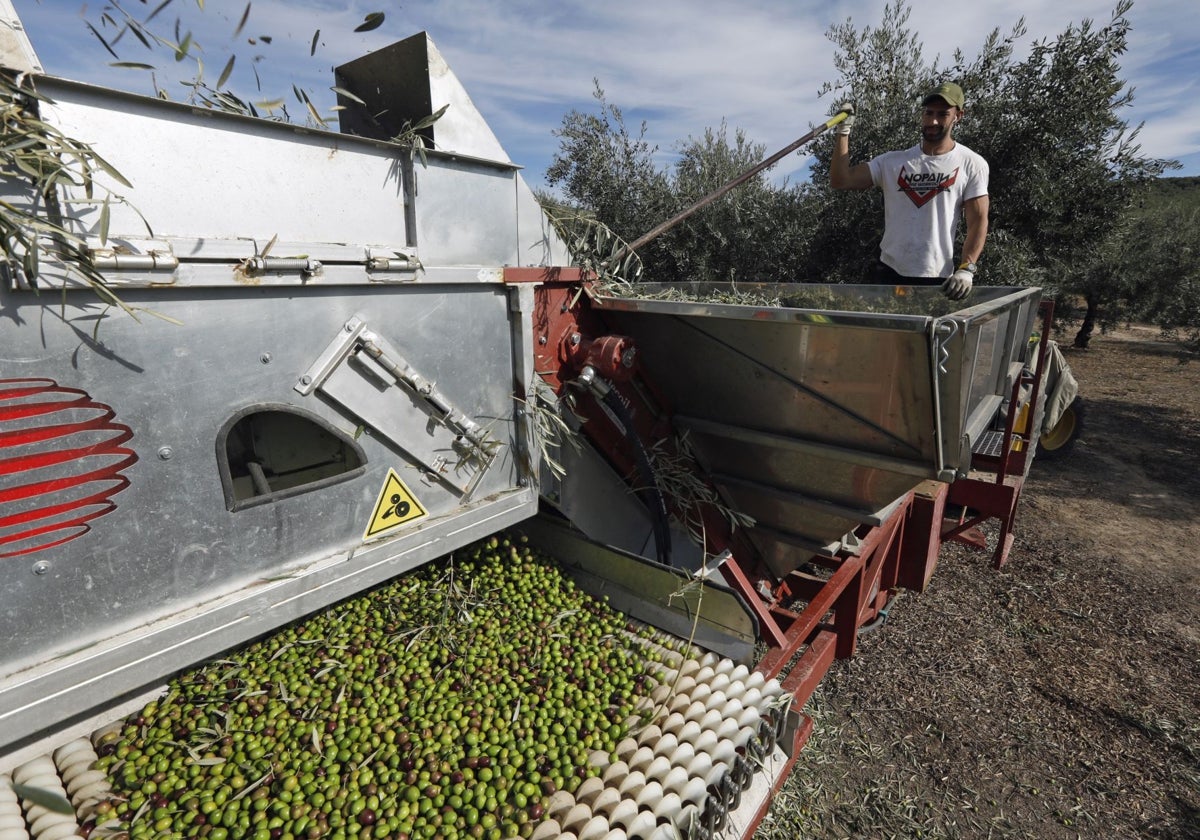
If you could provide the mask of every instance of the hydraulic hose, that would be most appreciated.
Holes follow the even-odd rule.
[[[885,607],[879,610],[875,618],[859,627],[857,631],[860,634],[872,632],[883,627],[889,617],[888,608]]]
[[[632,417],[620,396],[597,372],[591,365],[586,365],[581,372],[577,384],[591,391],[594,397],[606,407],[615,421],[621,428],[631,448],[640,479],[645,486],[637,492],[651,512],[657,552],[659,562],[665,565],[671,565],[671,550],[669,518],[665,502],[646,448],[636,433]]]
[[[666,505],[647,451],[644,444],[634,430],[633,420],[620,396],[614,389],[608,388],[601,399],[619,420],[625,431],[625,436],[631,447],[639,474],[644,487],[639,493],[650,510],[654,521],[654,531],[659,562],[671,566],[671,548],[669,526],[669,518]]]

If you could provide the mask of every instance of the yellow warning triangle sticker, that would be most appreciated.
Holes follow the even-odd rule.
[[[364,534],[363,540],[369,539],[403,524],[425,517],[427,513],[393,469],[389,468],[384,485],[378,497],[370,523]]]

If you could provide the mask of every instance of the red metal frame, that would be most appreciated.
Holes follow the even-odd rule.
[[[921,488],[907,495],[880,526],[864,526],[860,553],[813,557],[813,561],[833,572],[826,580],[794,571],[780,585],[779,591],[808,602],[798,614],[775,604],[759,615],[761,625],[783,636],[785,642],[770,649],[755,668],[769,678],[781,677],[781,686],[793,695],[792,710],[801,717],[790,749],[790,760],[775,787],[787,776],[813,730],[813,719],[802,711],[835,660],[853,656],[861,627],[879,616],[903,580],[927,582],[940,542],[940,513],[945,501],[944,485],[938,485],[942,490]],[[755,596],[748,579],[732,559],[721,565],[727,579],[743,593],[748,603],[761,606],[761,599]],[[769,801],[758,812],[746,835],[751,837],[768,810]]]

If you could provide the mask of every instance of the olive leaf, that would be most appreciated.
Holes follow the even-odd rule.
[[[60,794],[40,788],[30,786],[13,781],[11,787],[14,793],[19,797],[56,813],[74,816],[74,810],[70,802]]]
[[[353,30],[356,32],[364,32],[373,30],[379,27],[384,22],[385,14],[381,12],[374,12],[366,15],[363,22]]]
[[[328,120],[320,115],[310,100],[305,96],[305,104],[308,111],[313,120],[320,126],[325,127],[328,125]]]
[[[590,214],[566,208],[547,209],[547,215],[553,227],[570,252],[573,260],[584,272],[593,276],[601,290],[607,292],[611,289],[628,289],[642,277],[642,263],[640,257],[628,248],[626,243],[607,226]]]
[[[218,89],[224,86],[231,74],[236,60],[236,55],[231,55],[221,73],[215,86]]]
[[[120,57],[110,45],[108,41],[99,33],[91,23],[85,23],[85,25],[100,42],[107,52],[119,61]]]
[[[243,30],[248,19],[251,9],[251,3],[248,2],[236,27],[232,36],[234,39],[238,38],[240,34]]]
[[[145,33],[141,25],[131,21],[126,29],[132,32],[135,37],[148,49],[153,49],[150,38]]]
[[[175,59],[177,62],[181,61],[189,55],[192,42],[192,35],[189,31],[176,48],[175,53]]]
[[[36,290],[44,255],[49,254],[62,262],[69,276],[78,277],[109,305],[116,306],[136,319],[139,311],[174,321],[150,310],[129,306],[119,299],[95,265],[85,240],[69,227],[75,220],[57,221],[60,187],[79,187],[89,201],[94,199],[96,172],[102,172],[118,184],[130,188],[130,182],[88,144],[69,137],[39,118],[39,105],[45,101],[28,78],[0,77],[0,108],[5,118],[0,133],[0,169],[12,175],[21,173],[30,180],[30,195],[37,197],[34,209],[28,210],[0,201],[0,247],[9,265],[21,265],[26,283]],[[125,202],[106,188],[98,220],[98,232],[102,242],[108,241],[112,202]]]
[[[405,122],[399,134],[391,138],[393,142],[410,150],[410,160],[413,155],[419,156],[423,166],[427,164],[425,138],[418,132],[433,126],[448,110],[450,104],[446,104],[433,113],[422,118],[415,123]]]
[[[101,244],[106,244],[108,240],[109,227],[110,221],[110,208],[108,196],[106,196],[102,205],[98,224],[99,230],[99,235]]]
[[[172,0],[164,0],[145,18],[145,22],[149,22],[159,14],[164,9],[174,1]]]
[[[366,102],[350,91],[342,87],[334,86],[329,89],[334,92],[351,100],[365,106]]]

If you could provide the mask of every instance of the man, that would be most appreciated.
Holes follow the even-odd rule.
[[[830,170],[830,184],[835,189],[866,189],[876,185],[884,191],[884,230],[879,261],[869,282],[884,284],[942,284],[942,291],[952,300],[962,300],[970,292],[978,260],[984,247],[988,226],[988,164],[980,155],[953,139],[953,130],[964,114],[964,94],[957,84],[945,83],[930,91],[922,100],[920,143],[910,149],[885,153],[853,167],[849,162],[849,135],[854,122],[853,105],[842,106],[851,114],[837,127]],[[961,257],[955,269],[953,249],[960,217],[965,217],[967,229]]]

